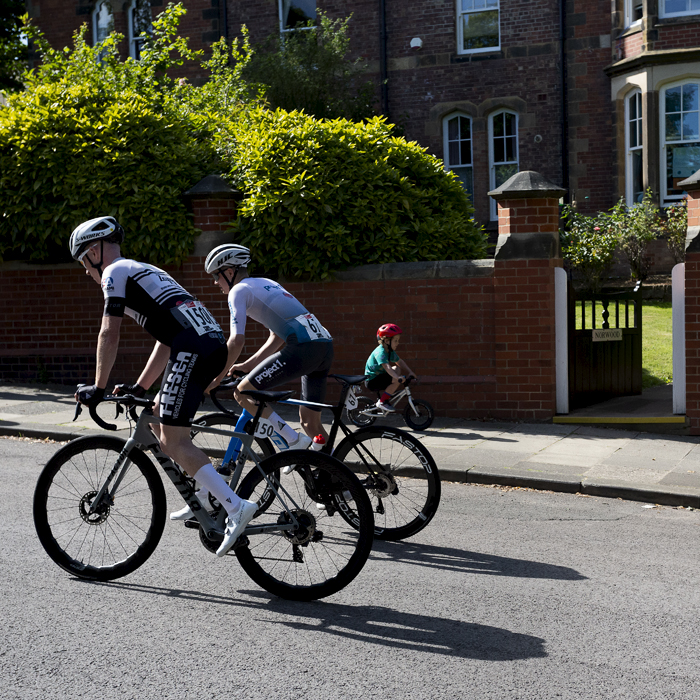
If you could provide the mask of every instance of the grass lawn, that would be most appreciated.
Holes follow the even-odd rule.
[[[643,389],[672,382],[672,311],[670,302],[661,302],[645,301],[642,307],[642,320],[643,336],[642,340],[643,356]],[[590,303],[586,302],[586,327],[591,328],[591,312]],[[596,304],[596,324],[598,328],[602,325],[601,306]],[[581,306],[577,303],[577,328],[581,327]],[[613,326],[613,312],[609,320]],[[625,324],[621,322],[621,328]]]

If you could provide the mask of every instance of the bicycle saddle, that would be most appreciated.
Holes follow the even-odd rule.
[[[264,402],[273,402],[286,400],[292,396],[295,392],[293,391],[269,391],[247,390],[239,392],[249,396],[257,401]]]
[[[350,385],[356,385],[361,383],[366,380],[366,375],[344,375],[330,374],[327,376],[335,378],[341,381]]]

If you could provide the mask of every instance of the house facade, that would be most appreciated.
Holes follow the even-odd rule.
[[[403,125],[407,138],[419,142],[456,172],[473,199],[477,219],[493,230],[496,226],[496,203],[487,195],[518,170],[533,170],[565,189],[582,212],[606,210],[622,196],[631,204],[649,187],[661,204],[672,204],[684,195],[678,183],[700,169],[700,0],[422,0],[418,4],[387,0],[183,0],[188,12],[181,24],[181,33],[189,37],[191,47],[206,49],[221,36],[235,37],[245,23],[254,43],[276,32],[302,31],[300,23],[322,11],[334,18],[352,15],[349,25],[353,57],[362,57],[377,87],[377,104],[389,120]],[[113,29],[128,37],[123,53],[138,58],[141,31],[148,31],[153,17],[165,8],[163,0],[27,0],[29,13],[54,47],[68,45],[76,28],[87,22],[90,41],[97,42]],[[205,76],[184,71],[192,81],[201,81]]]

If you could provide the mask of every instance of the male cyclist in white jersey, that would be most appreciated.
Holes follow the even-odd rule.
[[[163,450],[213,495],[225,508],[228,515],[224,537],[216,555],[222,556],[228,552],[258,510],[256,503],[239,498],[216,471],[206,455],[191,443],[190,427],[205,389],[227,364],[227,348],[222,330],[203,305],[178,284],[169,274],[154,266],[123,258],[119,250],[125,233],[113,217],[99,217],[83,223],[71,233],[70,246],[72,257],[81,262],[89,276],[102,287],[105,300],[104,314],[98,340],[95,384],[79,388],[75,399],[91,407],[102,400],[117,353],[123,316],[130,316],[156,339],[155,347],[136,384],[115,386],[115,393],[130,393],[141,397],[162,373],[163,381],[156,408],[161,418],[160,439]]]
[[[325,397],[326,381],[333,357],[333,341],[329,333],[303,305],[280,285],[271,279],[248,277],[247,266],[251,258],[250,251],[241,245],[225,244],[217,247],[210,252],[205,261],[205,271],[213,275],[215,282],[227,296],[231,317],[231,329],[228,344],[229,351],[227,366],[211,385],[216,386],[230,370],[247,375],[237,386],[236,399],[243,408],[254,414],[256,409],[255,401],[241,392],[248,390],[268,390],[300,377],[302,382],[301,399],[309,402],[322,403]],[[299,406],[300,421],[306,435],[299,435],[268,407],[262,413],[293,449],[309,447],[312,436],[320,434],[327,438],[321,419],[321,408]],[[259,350],[244,362],[235,364],[244,346],[247,317],[258,321],[270,331],[268,339]]]

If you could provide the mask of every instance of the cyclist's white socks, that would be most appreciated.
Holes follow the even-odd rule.
[[[202,504],[206,506],[208,498],[209,492],[206,488],[202,487],[194,493]]]
[[[278,432],[285,441],[289,444],[296,442],[299,438],[299,434],[284,421],[276,412],[272,412],[268,418],[276,432]]]
[[[210,462],[201,467],[197,472],[195,478],[202,485],[202,490],[206,489],[210,493],[221,503],[230,515],[238,511],[242,499],[234,493]]]

